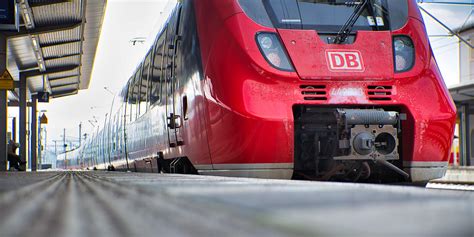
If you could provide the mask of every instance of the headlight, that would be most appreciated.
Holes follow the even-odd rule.
[[[287,71],[295,71],[283,47],[281,42],[275,33],[259,33],[257,36],[257,43],[261,52],[267,61],[274,67],[280,70]]]
[[[404,72],[409,70],[414,66],[415,58],[415,53],[414,46],[412,41],[409,37],[405,36],[396,36],[393,38],[394,60],[395,68],[395,72]]]

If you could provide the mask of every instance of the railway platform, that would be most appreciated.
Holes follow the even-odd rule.
[[[428,188],[444,189],[459,190],[465,190],[474,191],[474,167],[450,167],[447,171],[444,177],[434,180],[430,181],[427,185]]]
[[[36,173],[0,173],[0,236],[192,236],[474,236],[474,192],[426,189],[421,187],[391,186],[368,184],[333,183],[198,176],[104,172],[40,172]]]

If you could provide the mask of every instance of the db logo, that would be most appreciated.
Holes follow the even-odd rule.
[[[330,71],[340,71],[357,72],[361,72],[365,71],[361,54],[359,51],[334,51],[326,50],[326,57],[327,61]]]

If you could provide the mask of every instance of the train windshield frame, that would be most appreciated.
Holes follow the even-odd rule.
[[[246,14],[256,22],[265,26],[282,29],[292,29],[315,30],[322,33],[337,33],[346,22],[353,12],[356,6],[362,2],[357,0],[254,0],[239,0],[240,5]],[[361,15],[355,23],[353,30],[382,31],[399,29],[405,25],[408,19],[408,4],[407,0],[369,0],[369,4],[363,11]]]

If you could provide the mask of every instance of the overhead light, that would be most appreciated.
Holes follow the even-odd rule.
[[[39,39],[37,35],[32,35],[31,38],[32,44],[34,51],[35,56],[38,64],[39,69],[43,72],[46,71],[45,60],[44,60],[42,51],[40,46]]]
[[[39,50],[39,45],[38,40],[36,36],[32,36],[31,38],[32,40],[33,46],[36,52],[37,51]]]
[[[47,70],[46,69],[45,65],[43,61],[42,61],[40,62],[39,63],[40,72],[41,71],[43,72]]]
[[[18,4],[20,4],[20,6],[24,22],[27,29],[31,29],[35,28],[35,27],[32,14],[31,9],[28,4],[27,1],[22,1]]]
[[[24,12],[25,20],[27,22],[25,22],[27,26],[32,26],[32,20],[30,14],[29,15],[28,11],[25,10]]]

